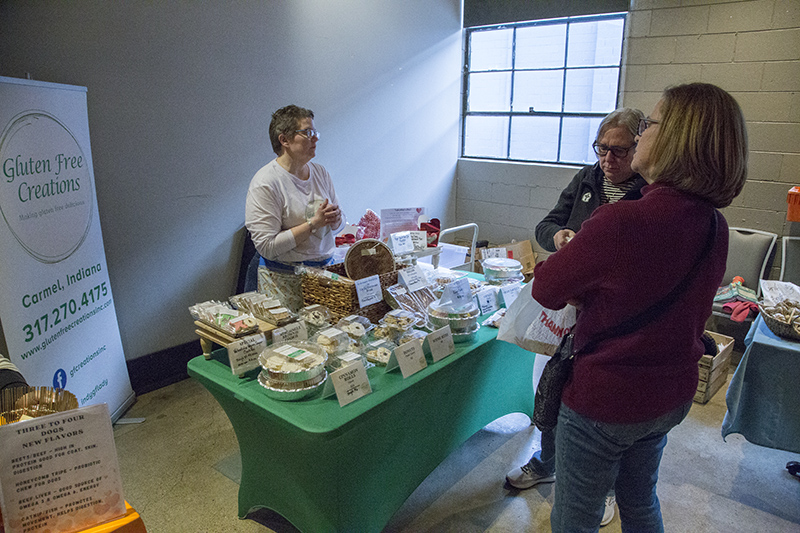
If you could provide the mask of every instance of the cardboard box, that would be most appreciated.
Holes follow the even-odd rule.
[[[500,248],[505,249],[507,258],[514,259],[520,262],[522,266],[522,272],[525,277],[526,282],[532,278],[533,270],[536,263],[536,255],[532,248],[530,239],[524,241],[514,242],[506,244],[489,246],[490,250]],[[486,258],[485,248],[478,248],[476,251],[476,258],[475,271],[479,273],[483,273],[480,261]],[[495,257],[494,255],[489,257]]]
[[[700,403],[707,403],[726,381],[730,364],[733,347],[734,339],[725,335],[710,331],[706,331],[715,341],[716,344],[722,347],[715,356],[707,355],[703,355],[698,363],[700,378],[695,396],[694,401]]]

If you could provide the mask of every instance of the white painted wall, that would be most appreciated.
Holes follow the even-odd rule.
[[[313,109],[316,115],[315,125],[323,133],[315,159],[331,172],[348,219],[354,222],[369,208],[423,206],[447,224],[455,219],[454,178],[458,149],[462,49],[460,0],[305,0],[249,2],[107,2],[103,1],[55,2],[0,1],[0,74],[88,87],[89,118],[99,209],[110,275],[126,357],[132,359],[197,339],[187,308],[198,301],[228,298],[235,286],[241,244],[233,238],[244,221],[244,199],[251,176],[273,157],[266,130],[273,110],[292,103]]]

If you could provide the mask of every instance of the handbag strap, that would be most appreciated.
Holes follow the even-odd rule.
[[[711,226],[704,246],[700,251],[694,263],[685,276],[673,288],[667,295],[647,308],[642,312],[627,319],[621,323],[591,339],[577,351],[584,351],[609,338],[620,336],[633,332],[641,326],[653,320],[667,311],[672,304],[683,291],[683,287],[690,284],[699,271],[699,266],[709,254],[714,245],[718,228],[718,211],[713,208]]]

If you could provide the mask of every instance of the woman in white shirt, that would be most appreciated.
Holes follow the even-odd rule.
[[[335,244],[334,235],[343,228],[345,223],[330,175],[324,167],[312,162],[320,135],[314,127],[312,111],[291,104],[273,113],[269,129],[270,142],[277,157],[259,170],[251,180],[247,196],[245,221],[256,249],[263,258],[272,281],[281,284],[291,283],[294,287],[277,287],[287,293],[283,304],[295,309],[302,305],[299,292],[294,286],[299,282],[293,272],[295,265],[322,266],[330,262]]]

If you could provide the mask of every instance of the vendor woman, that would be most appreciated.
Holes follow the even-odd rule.
[[[267,285],[266,292],[275,291],[283,304],[296,311],[303,305],[298,278],[294,274],[294,267],[301,264],[320,267],[330,263],[335,245],[334,235],[344,227],[344,221],[330,175],[323,166],[312,162],[320,135],[314,127],[314,113],[310,110],[290,104],[273,113],[269,128],[270,141],[277,157],[258,171],[251,181],[247,195],[245,221],[256,249],[264,260],[267,272],[259,280]]]

